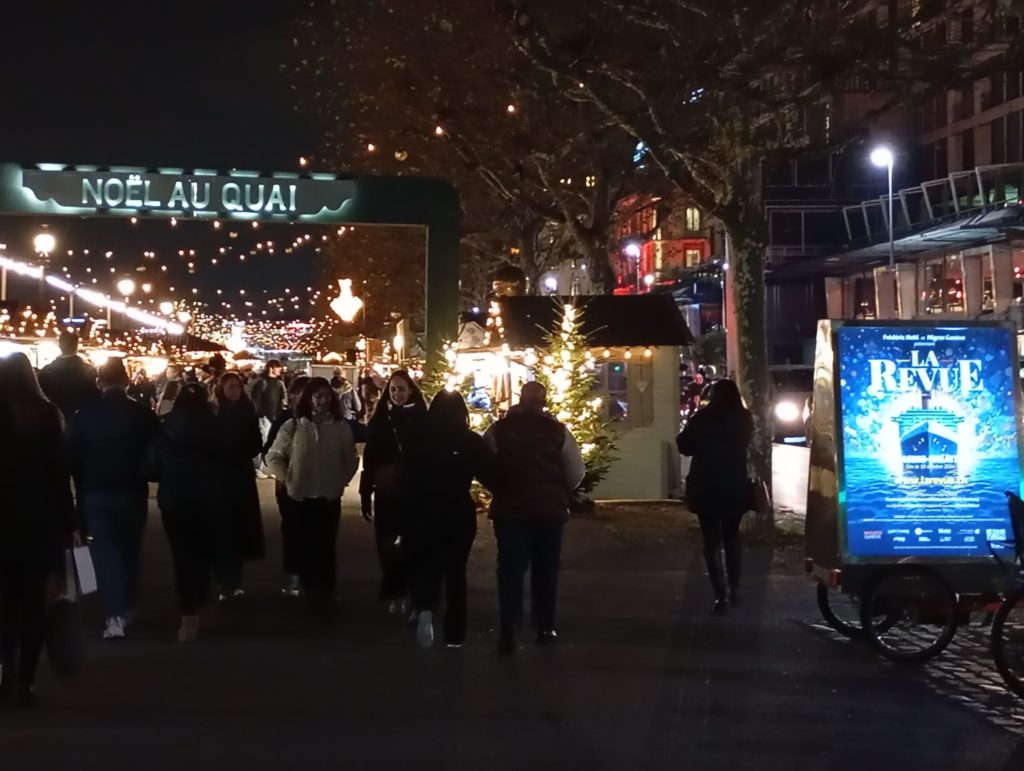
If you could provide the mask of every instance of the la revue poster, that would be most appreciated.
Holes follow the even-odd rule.
[[[1003,490],[1018,490],[1021,477],[1015,395],[1018,372],[1012,331],[1004,327],[872,326],[850,325],[838,329],[838,349],[842,444],[842,496],[845,496],[846,552],[852,557],[989,557],[990,545],[1000,551],[1013,536]]]

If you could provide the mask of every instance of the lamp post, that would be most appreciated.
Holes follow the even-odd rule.
[[[888,212],[887,217],[889,241],[889,269],[894,271],[895,265],[894,242],[893,201],[893,180],[894,154],[888,146],[880,146],[872,151],[870,157],[871,163],[877,167],[887,169],[888,193]]]
[[[33,248],[40,257],[40,272],[39,276],[40,310],[45,302],[45,266],[50,254],[56,246],[56,239],[51,233],[43,231],[36,235],[33,240]],[[4,295],[3,299],[6,299],[6,286],[4,286]]]
[[[134,292],[136,288],[135,282],[129,278],[124,278],[117,281],[116,288],[118,293],[122,295],[126,311],[130,297]],[[126,330],[128,327],[128,318],[127,311],[124,315],[125,325]],[[108,307],[108,329],[110,324],[109,305]]]
[[[625,246],[624,251],[627,256],[636,260],[636,292],[639,296],[641,292],[641,249],[638,243],[630,243]]]

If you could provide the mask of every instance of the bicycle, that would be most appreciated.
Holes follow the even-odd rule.
[[[1010,492],[1006,493],[1013,531],[1015,558],[1007,590],[993,620],[991,641],[994,664],[1009,690],[1024,699],[1024,500]]]

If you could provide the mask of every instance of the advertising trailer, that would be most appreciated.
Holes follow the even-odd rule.
[[[817,568],[842,572],[844,584],[869,567],[887,563],[923,563],[944,565],[958,591],[986,590],[1000,575],[987,569],[1007,547],[1013,536],[1004,491],[1021,491],[1020,405],[1016,332],[1013,325],[996,322],[880,322],[822,321],[819,326],[816,356],[807,523],[807,555]]]

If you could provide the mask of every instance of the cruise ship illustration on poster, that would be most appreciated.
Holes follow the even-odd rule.
[[[959,428],[964,419],[947,409],[931,406],[931,393],[921,393],[921,408],[908,409],[892,419],[898,424],[903,475],[911,477],[942,478],[959,477],[958,460],[960,443]]]

